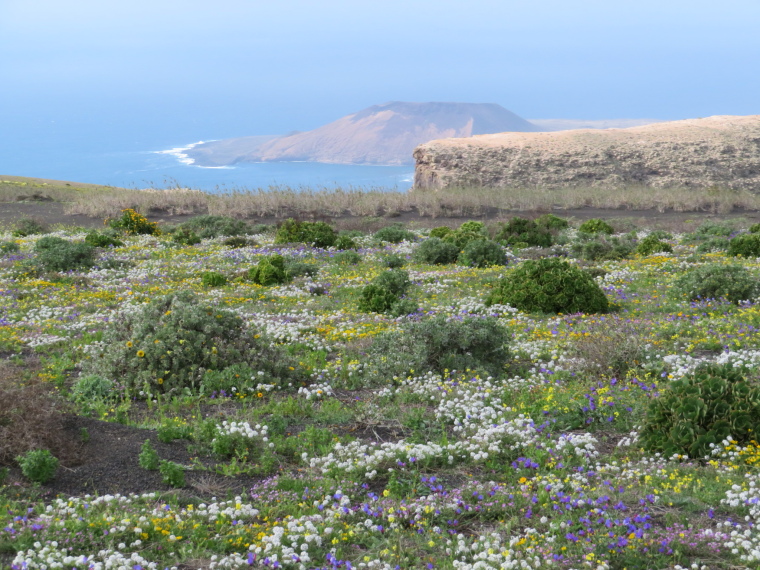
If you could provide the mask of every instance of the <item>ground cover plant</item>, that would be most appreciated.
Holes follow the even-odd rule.
[[[0,230],[0,354],[0,567],[18,569],[311,568],[437,568],[748,569],[760,566],[760,444],[756,439],[760,385],[760,265],[748,246],[735,256],[728,245],[748,233],[750,224],[709,224],[696,231],[653,232],[642,226],[611,234],[548,215],[489,228],[475,220],[449,228],[393,225],[377,233],[341,233],[325,222],[288,221],[270,233],[228,218],[206,217],[178,229],[154,226],[136,212],[124,212],[104,234],[73,227],[20,235],[12,225]]]

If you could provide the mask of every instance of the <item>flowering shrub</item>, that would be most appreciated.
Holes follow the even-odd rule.
[[[157,236],[161,233],[157,223],[148,221],[146,217],[132,209],[124,209],[120,218],[112,219],[107,219],[106,223],[113,229],[124,232],[128,235],[152,235]]]

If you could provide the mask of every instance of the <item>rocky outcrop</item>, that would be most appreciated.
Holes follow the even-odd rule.
[[[621,187],[635,185],[658,187],[717,187],[760,191],[760,115],[750,116],[722,116],[661,123],[622,129],[592,130],[588,129],[537,133],[506,133],[477,136],[466,139],[443,139],[422,144],[413,151],[416,162],[414,188],[436,188],[478,186],[495,187]]]
[[[509,131],[536,131],[538,128],[511,112],[496,104],[390,102],[370,107],[313,130],[296,133],[264,141],[249,137],[203,143],[185,153],[202,166],[216,166],[241,162],[300,161],[351,164],[400,165],[413,163],[412,152],[417,145],[430,140],[446,137],[467,137],[479,134]]]

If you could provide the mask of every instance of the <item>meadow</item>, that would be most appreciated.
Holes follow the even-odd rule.
[[[578,225],[550,215],[502,224],[467,222],[456,228],[412,228],[391,224],[373,233],[338,231],[323,223],[248,224],[217,211],[174,227],[154,225],[133,209],[115,214],[99,231],[21,221],[0,233],[0,353],[0,562],[14,569],[296,568],[439,569],[555,568],[560,569],[735,569],[760,567],[760,445],[752,435],[760,427],[759,228],[737,221],[696,223],[689,232],[676,233],[595,221]],[[87,450],[110,425],[134,444],[128,457],[116,441],[97,450],[115,464],[111,479],[94,481],[95,492],[61,493],[87,466]]]

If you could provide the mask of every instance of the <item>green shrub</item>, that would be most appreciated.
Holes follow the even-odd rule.
[[[227,284],[227,278],[222,274],[218,272],[212,271],[208,271],[201,274],[201,282],[204,287],[218,287],[223,286]]]
[[[647,237],[653,236],[659,240],[666,240],[673,239],[673,235],[665,230],[655,230],[650,232]]]
[[[548,214],[544,214],[535,220],[536,225],[542,228],[550,230],[561,230],[567,228],[569,225],[568,221],[565,219],[549,213]]]
[[[706,253],[718,251],[724,251],[728,249],[730,241],[727,237],[713,237],[707,239],[701,243],[696,249],[697,252],[702,253]]]
[[[692,241],[710,238],[711,237],[727,237],[731,235],[735,232],[734,228],[730,225],[724,222],[707,221],[698,228],[694,233],[693,233],[686,237]]]
[[[5,254],[10,254],[15,253],[20,251],[20,247],[18,243],[11,241],[0,242],[0,253]]]
[[[402,295],[406,293],[411,284],[408,272],[400,269],[393,269],[382,272],[373,280],[373,284],[388,290],[395,295]]]
[[[544,227],[539,226],[533,221],[519,217],[515,217],[504,225],[496,234],[495,240],[505,245],[513,246],[520,244],[526,244],[525,247],[529,246],[538,247],[550,247],[553,241],[551,233]]]
[[[636,253],[643,256],[651,255],[655,253],[664,252],[672,253],[673,249],[671,245],[666,242],[660,240],[657,236],[649,235],[640,241],[636,248]]]
[[[301,262],[291,258],[286,260],[284,265],[286,280],[290,280],[294,278],[305,276],[313,277],[318,273],[320,268],[317,264]]]
[[[410,285],[408,272],[398,269],[385,271],[376,277],[373,282],[363,288],[359,301],[359,311],[366,312],[386,313],[396,317],[409,314],[417,310],[417,305],[409,299],[401,299],[400,297],[405,294]]]
[[[255,267],[251,268],[248,273],[249,279],[255,283],[264,286],[271,286],[285,283],[290,280],[285,268],[285,260],[281,255],[276,254],[262,258]]]
[[[659,396],[650,402],[640,433],[640,441],[647,450],[662,453],[667,457],[677,454],[685,454],[693,458],[702,458],[711,454],[710,444],[718,445],[730,435],[740,445],[746,444],[757,437],[757,432],[760,427],[760,388],[745,377],[741,371],[730,364],[719,365],[711,363],[701,365],[692,373],[670,383],[662,390]]]
[[[358,245],[353,238],[347,235],[338,235],[334,245],[335,249],[344,250],[353,250],[358,249]]]
[[[603,313],[608,311],[609,303],[604,293],[588,273],[577,267],[556,258],[534,260],[527,260],[507,274],[498,284],[487,300],[487,305],[498,304],[505,304],[527,312],[554,313]]]
[[[187,290],[158,297],[136,311],[118,315],[108,326],[103,335],[101,353],[83,363],[83,374],[96,374],[109,379],[117,379],[135,396],[158,392],[181,391],[186,388],[197,393],[202,387],[202,381],[207,370],[221,370],[237,364],[245,364],[256,370],[266,372],[273,378],[286,382],[297,374],[292,358],[265,336],[245,326],[243,320],[233,312],[207,304]]]
[[[291,218],[282,223],[278,228],[275,237],[274,244],[297,243],[311,244],[315,247],[324,248],[330,247],[334,245],[337,239],[337,234],[335,230],[325,222],[303,222],[295,220]]]
[[[727,254],[731,256],[760,257],[760,234],[751,233],[753,234],[744,234],[737,236],[730,240]]]
[[[760,233],[760,223],[756,223],[751,226],[750,227],[748,231],[751,233]]]
[[[439,238],[431,237],[422,242],[415,250],[412,257],[416,262],[434,265],[449,264],[454,263],[459,255],[460,251],[459,247],[451,243],[447,243]]]
[[[613,260],[619,260],[627,258],[632,254],[636,247],[633,241],[629,239],[623,239],[616,237],[598,236],[592,239],[586,239],[582,238],[572,244],[571,251],[577,257],[590,261]]]
[[[179,464],[169,461],[165,461],[161,460],[159,464],[159,471],[161,475],[163,483],[175,488],[181,488],[185,486],[185,479],[184,468]]]
[[[362,289],[358,306],[358,310],[362,312],[387,313],[391,312],[393,305],[399,301],[398,296],[386,289],[377,285],[369,284]]]
[[[588,234],[597,234],[601,233],[608,234],[614,234],[614,229],[604,220],[592,218],[584,222],[579,227],[577,231]]]
[[[141,450],[138,456],[138,462],[141,468],[148,470],[154,471],[159,469],[160,459],[156,451],[151,444],[149,440],[146,439],[142,445]]]
[[[31,450],[15,458],[21,469],[23,475],[32,481],[43,484],[51,480],[55,475],[59,464],[59,460],[51,454],[49,450],[45,449],[39,449],[35,450]]]
[[[724,298],[734,303],[754,299],[760,292],[760,285],[757,280],[748,269],[740,265],[731,265],[709,264],[691,270],[678,277],[673,284],[672,293],[692,300],[717,299]]]
[[[405,376],[413,369],[416,376],[430,371],[442,374],[447,370],[482,370],[493,376],[497,376],[503,372],[505,364],[509,361],[508,342],[511,336],[508,330],[492,317],[481,317],[449,318],[443,314],[407,323],[402,330],[383,333],[377,336],[370,350],[370,362],[381,378],[388,379],[394,376]]]
[[[383,242],[395,243],[399,243],[403,241],[415,241],[417,236],[413,233],[407,230],[403,226],[396,224],[384,227],[377,231],[373,236],[375,240]]]
[[[105,220],[111,228],[125,233],[129,235],[160,235],[160,230],[157,223],[148,221],[146,217],[132,209],[124,209],[120,218]]]
[[[429,237],[435,237],[441,239],[453,231],[452,228],[445,226],[442,226],[431,229],[429,233]]]
[[[103,248],[110,247],[119,247],[124,245],[124,242],[113,236],[93,231],[88,233],[85,238],[84,242],[90,246]]]
[[[487,237],[478,232],[461,230],[460,228],[447,234],[442,240],[445,243],[455,245],[458,251],[462,251],[467,245],[473,241],[483,240]]]
[[[12,235],[16,237],[25,237],[31,235],[43,234],[47,232],[46,226],[42,223],[36,220],[29,218],[23,218],[14,224]]]
[[[202,240],[195,232],[188,228],[181,226],[175,230],[172,235],[172,241],[177,244],[189,246],[200,244]]]
[[[37,241],[34,248],[36,255],[37,263],[46,271],[68,271],[82,268],[91,267],[94,263],[95,248],[83,242],[71,242],[58,237],[46,236]]]
[[[390,254],[382,259],[381,262],[384,267],[391,269],[395,269],[403,267],[406,263],[405,258],[400,255],[396,254]]]
[[[72,387],[71,394],[71,399],[76,402],[83,403],[87,403],[110,400],[115,397],[114,390],[114,382],[110,380],[97,375],[88,375],[79,378]]]
[[[506,265],[507,261],[506,254],[501,245],[496,242],[491,240],[483,239],[469,242],[458,258],[458,264],[480,268],[498,265]]]
[[[349,251],[342,251],[337,253],[333,256],[331,261],[335,264],[342,265],[356,265],[362,261],[362,256],[356,252],[348,250]]]
[[[252,230],[245,221],[226,216],[216,215],[200,215],[189,219],[178,226],[177,232],[181,231],[190,234],[196,235],[202,239],[207,239],[222,236],[241,236],[249,234]]]
[[[245,237],[239,236],[234,236],[226,238],[223,242],[223,246],[224,245],[231,248],[240,248],[245,247],[249,245],[249,241]]]

